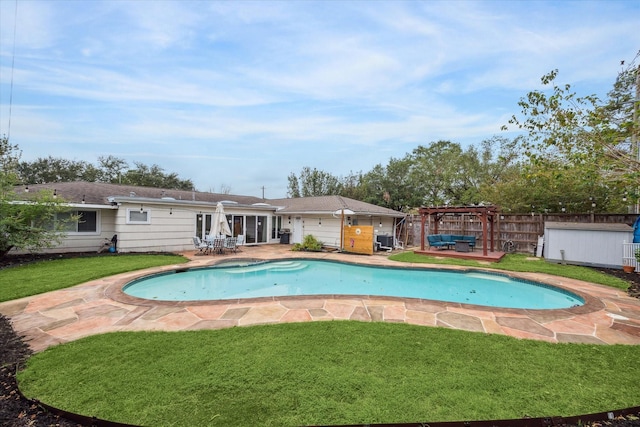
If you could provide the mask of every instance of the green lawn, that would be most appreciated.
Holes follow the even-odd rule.
[[[400,262],[423,263],[447,265],[456,265],[496,269],[506,271],[544,273],[564,277],[576,279],[627,290],[629,283],[621,279],[602,273],[591,268],[572,265],[566,265],[551,263],[547,262],[543,259],[520,254],[512,254],[506,255],[499,263],[490,263],[459,259],[429,256],[417,254],[410,252],[405,252],[397,254],[391,255],[389,259]]]
[[[188,259],[178,255],[152,255],[121,254],[74,258],[36,262],[0,270],[0,302],[16,299],[28,296],[65,288],[89,281],[121,273],[157,266],[185,263]]]
[[[272,325],[189,332],[126,332],[94,336],[52,348],[32,357],[18,377],[23,394],[67,410],[114,421],[151,426],[285,426],[470,420],[577,415],[634,406],[640,402],[638,347],[546,343],[440,328],[431,328],[402,324],[335,321]]]

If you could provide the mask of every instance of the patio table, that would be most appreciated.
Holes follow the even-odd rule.
[[[470,241],[466,240],[455,240],[455,251],[458,252],[470,252]]]

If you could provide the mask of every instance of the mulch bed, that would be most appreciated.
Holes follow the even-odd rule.
[[[45,410],[38,405],[22,397],[18,390],[15,374],[17,369],[21,368],[32,353],[21,337],[16,334],[7,318],[0,314],[0,378],[0,425],[8,427],[80,427],[80,424],[55,415]],[[617,427],[640,427],[640,412],[635,416],[619,417],[615,419],[579,424],[583,426],[602,427],[606,426]],[[640,273],[625,273],[621,270],[607,269],[598,268],[597,270],[619,277],[631,283],[629,294],[640,299]],[[46,255],[42,256],[8,257],[0,261],[0,268],[14,265],[18,265],[37,260],[62,258],[62,255]],[[88,254],[72,254],[69,256],[83,256]],[[562,424],[567,427],[572,425]],[[614,410],[621,408],[610,408]]]

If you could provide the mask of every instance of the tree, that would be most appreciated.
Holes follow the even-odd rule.
[[[640,67],[632,65],[620,73],[606,103],[601,102],[595,95],[579,97],[568,84],[561,86],[554,84],[559,71],[555,70],[541,78],[543,85],[551,86],[550,93],[537,90],[531,92],[518,103],[522,110],[522,119],[514,116],[509,120],[510,124],[526,132],[522,145],[524,151],[531,161],[531,167],[528,173],[552,176],[555,169],[557,176],[571,175],[588,186],[602,182],[610,201],[621,200],[625,191],[637,188],[640,183],[640,165],[637,142],[638,134],[638,84]],[[600,209],[607,211],[611,209],[611,205],[597,204]]]
[[[130,169],[122,176],[121,181],[123,184],[152,187],[157,188],[164,188],[186,190],[190,190],[194,187],[191,180],[180,180],[176,173],[169,174],[165,174],[163,169],[157,165],[148,166],[140,162],[135,162],[136,169]]]
[[[287,196],[291,198],[296,198],[301,197],[300,192],[299,182],[297,177],[292,171],[288,177],[288,187]]]
[[[368,172],[363,175],[359,185],[361,189],[362,196],[359,200],[376,205],[382,205],[385,203],[384,198],[384,193],[388,187],[387,174],[386,168],[381,164],[377,164]]]
[[[37,251],[43,248],[53,247],[60,242],[64,235],[63,231],[67,222],[77,220],[74,216],[69,216],[63,221],[56,221],[56,214],[68,211],[63,200],[55,197],[51,191],[44,191],[34,194],[30,194],[28,200],[19,200],[14,188],[19,183],[18,170],[20,153],[17,146],[10,144],[6,137],[1,137],[0,142],[0,257],[4,257],[13,248],[32,251]]]
[[[501,207],[502,211],[515,213],[544,212],[558,213],[562,212],[571,213],[598,212],[619,212],[622,207],[622,200],[612,196],[605,182],[585,176],[580,168],[565,168],[561,163],[554,166],[546,162],[543,166],[535,164],[527,165],[521,170],[514,170],[505,174],[501,180],[482,187],[483,198]]]
[[[98,171],[94,166],[87,162],[83,161],[74,161],[50,156],[46,158],[39,158],[32,162],[19,162],[17,166],[17,171],[22,181],[27,184],[38,184],[56,182],[67,182],[80,180],[87,181],[95,181]]]
[[[99,172],[96,180],[97,182],[116,183],[120,183],[122,175],[129,167],[127,163],[124,159],[110,155],[108,156],[98,156]]]
[[[363,178],[363,173],[350,171],[348,175],[338,178],[341,183],[341,188],[340,195],[346,197],[358,200],[364,200],[363,197],[365,196],[364,192],[364,188],[362,184]]]
[[[192,180],[181,180],[176,173],[167,174],[159,165],[148,166],[140,162],[135,162],[136,169],[130,169],[125,160],[114,156],[99,157],[97,167],[90,163],[83,161],[72,161],[50,156],[46,158],[40,158],[32,162],[19,162],[16,169],[21,182],[25,184],[31,184],[78,181],[118,183],[141,186],[185,190],[190,190],[194,188]]]
[[[410,172],[412,159],[408,156],[400,159],[391,157],[386,167],[379,164],[374,167],[371,171],[364,175],[362,181],[364,201],[381,206],[400,211],[405,211],[414,206],[419,206],[420,202],[420,197],[414,190],[414,184],[411,180]]]
[[[613,166],[612,171],[621,175],[625,179],[636,185],[640,182],[640,65],[635,65],[635,60],[640,58],[640,50],[632,63],[620,72],[612,89],[608,94],[608,102],[598,108],[595,114],[596,118],[600,117],[609,125],[610,134],[605,142],[605,151],[612,161]]]
[[[432,143],[428,146],[419,146],[410,153],[401,158],[390,158],[386,165],[377,164],[368,172],[355,174],[351,173],[345,177],[335,178],[330,174],[306,167],[299,177],[292,173],[289,177],[289,189],[288,193],[290,197],[302,197],[312,195],[337,194],[399,211],[407,212],[422,205],[457,204],[468,204],[492,201],[484,196],[497,196],[494,192],[488,190],[483,194],[481,188],[491,188],[491,182],[497,183],[507,175],[510,179],[519,166],[519,157],[515,142],[504,138],[497,137],[483,142],[479,149],[471,145],[465,152],[459,144],[448,141],[440,141]],[[500,150],[495,153],[496,146]]]
[[[465,153],[459,144],[442,140],[431,144],[427,147],[421,145],[412,151],[411,158],[410,180],[414,186],[414,190],[422,199],[421,204],[435,206],[449,204],[453,205],[474,202],[477,198],[471,188],[471,174],[472,165],[477,159],[472,158],[478,154],[474,151]]]
[[[340,193],[341,187],[340,179],[327,172],[322,171],[315,168],[304,167],[297,178],[293,173],[288,177],[289,181],[289,185],[288,194],[292,197],[297,197],[294,195],[299,195],[299,197],[308,197],[330,195],[336,195]]]

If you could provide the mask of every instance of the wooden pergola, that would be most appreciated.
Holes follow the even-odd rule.
[[[490,241],[490,250],[494,252],[494,223],[499,212],[498,206],[477,206],[452,206],[430,207],[422,207],[418,210],[421,216],[421,250],[425,251],[425,229],[426,221],[430,218],[434,219],[433,235],[438,233],[438,226],[440,218],[446,215],[451,215],[470,214],[480,218],[482,225],[482,241],[483,255],[487,257],[488,251],[488,245],[487,238],[489,235]]]

